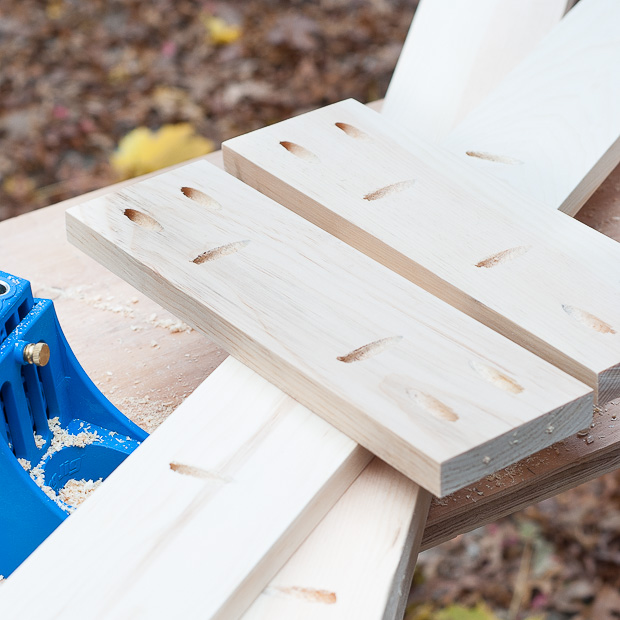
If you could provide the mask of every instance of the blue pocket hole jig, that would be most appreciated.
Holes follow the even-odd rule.
[[[103,480],[147,437],[147,433],[129,420],[107,400],[84,372],[64,337],[51,300],[33,298],[29,281],[0,271],[0,574],[6,577],[70,514],[72,508],[61,500],[58,493],[69,480]]]

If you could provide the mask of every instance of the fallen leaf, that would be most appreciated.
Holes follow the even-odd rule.
[[[194,128],[187,123],[166,125],[154,132],[145,127],[138,127],[122,138],[116,151],[111,158],[111,164],[121,178],[125,179],[155,171],[213,151],[215,145],[212,141],[195,134]]]
[[[235,42],[242,36],[242,30],[240,26],[228,23],[223,18],[205,14],[200,17],[207,32],[207,36],[208,40],[216,45],[227,45]]]

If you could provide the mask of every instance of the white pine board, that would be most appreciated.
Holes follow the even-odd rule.
[[[466,175],[458,176],[450,166],[433,166],[434,160],[411,153],[389,137],[400,130],[381,116],[350,99],[227,141],[223,148],[226,169],[248,184],[400,274],[595,388],[603,402],[620,395],[620,247],[613,241],[554,210],[516,209],[523,201],[510,205],[510,192],[471,191]],[[418,141],[418,152],[442,151]],[[484,186],[485,178],[471,182],[474,187]]]
[[[472,169],[482,169],[503,180],[523,194],[549,206],[574,215],[620,160],[620,3],[616,0],[581,0],[526,59],[515,68],[500,84],[441,144],[460,158],[468,160]],[[469,152],[480,156],[467,156]]]
[[[588,425],[591,414],[591,393],[581,383],[368,258],[215,167],[198,162],[68,210],[69,240],[214,340],[234,356],[433,493],[442,496]]]
[[[235,360],[229,357],[142,446],[114,471],[101,487],[26,560],[0,589],[0,617],[25,619],[140,618],[232,618],[242,613],[367,464],[372,456],[350,439]],[[33,576],[37,576],[36,596],[32,596]]]
[[[494,89],[510,70],[516,67],[560,20],[572,2],[565,0],[477,0],[471,3],[460,0],[421,0],[415,13],[413,21],[388,89],[382,111],[388,118],[428,141],[437,143],[444,138]]]
[[[431,495],[378,459],[374,459],[268,586],[244,616],[242,620],[339,620],[343,619],[402,620]]]

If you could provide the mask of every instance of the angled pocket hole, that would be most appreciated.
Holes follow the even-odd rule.
[[[490,153],[477,151],[466,151],[466,155],[470,157],[476,158],[488,161],[510,165],[520,165],[524,163],[523,161],[508,156],[496,155]]]
[[[474,371],[483,379],[487,381],[499,389],[512,394],[518,394],[522,392],[524,388],[513,379],[493,367],[476,360],[472,360],[470,364]]]
[[[415,184],[415,180],[412,179],[395,183],[378,189],[365,195],[363,198],[368,201],[374,201],[403,191],[411,187]]]
[[[334,125],[341,130],[347,135],[353,138],[358,139],[367,139],[370,137],[366,133],[360,130],[352,125],[345,123],[338,122]]]
[[[205,252],[194,258],[192,262],[196,264],[201,264],[207,262],[213,261],[218,259],[235,253],[247,246],[251,242],[248,240],[243,240],[214,248]]]
[[[576,307],[568,305],[561,305],[565,313],[574,320],[591,329],[599,333],[606,334],[616,334],[615,329],[609,324],[590,313]]]
[[[389,337],[369,343],[352,351],[346,355],[337,357],[337,360],[345,363],[349,363],[361,361],[371,358],[380,353],[393,346],[402,339],[402,336],[395,336],[393,337]]]
[[[318,157],[313,153],[307,149],[299,145],[292,142],[286,141],[281,141],[280,144],[282,146],[288,151],[297,157],[303,160],[313,162],[318,162]]]
[[[212,210],[221,210],[221,204],[203,192],[194,188],[188,187],[182,187],[181,192],[188,198],[196,202],[201,205],[206,207]]]
[[[436,398],[423,392],[414,392],[409,395],[416,404],[436,418],[442,420],[453,422],[458,421],[458,415],[454,412],[452,408],[447,405]]]
[[[124,209],[124,215],[133,222],[143,228],[157,232],[164,230],[160,223],[152,217],[140,211],[133,209]]]
[[[479,268],[491,268],[510,261],[523,255],[529,251],[532,246],[528,245],[524,246],[519,246],[501,251],[486,258],[475,264],[475,266]]]
[[[221,483],[229,483],[231,480],[218,474],[197,467],[175,462],[171,462],[169,465],[171,470],[179,474],[193,477],[201,479],[209,480]]]

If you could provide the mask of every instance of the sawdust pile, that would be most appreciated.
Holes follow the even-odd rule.
[[[52,434],[50,444],[40,461],[34,468],[29,461],[22,458],[18,459],[19,463],[46,495],[66,512],[72,513],[77,505],[82,502],[85,497],[96,488],[101,481],[74,481],[70,480],[60,492],[65,492],[65,496],[79,499],[78,504],[67,502],[49,486],[45,484],[44,466],[51,456],[65,447],[84,447],[100,440],[99,435],[95,432],[82,431],[76,435],[72,435],[65,429],[61,427],[59,417],[53,417],[47,423]],[[65,491],[70,482],[84,483],[83,496],[80,500],[81,494],[77,488]]]
[[[84,502],[92,492],[93,492],[99,487],[102,482],[102,477],[96,481],[90,480],[69,480],[59,492],[58,495],[59,499],[67,505],[71,507],[75,508]]]
[[[162,424],[176,408],[176,404],[172,401],[166,402],[151,400],[148,395],[143,397],[124,397],[119,403],[115,403],[123,413],[144,430],[150,434]]]

